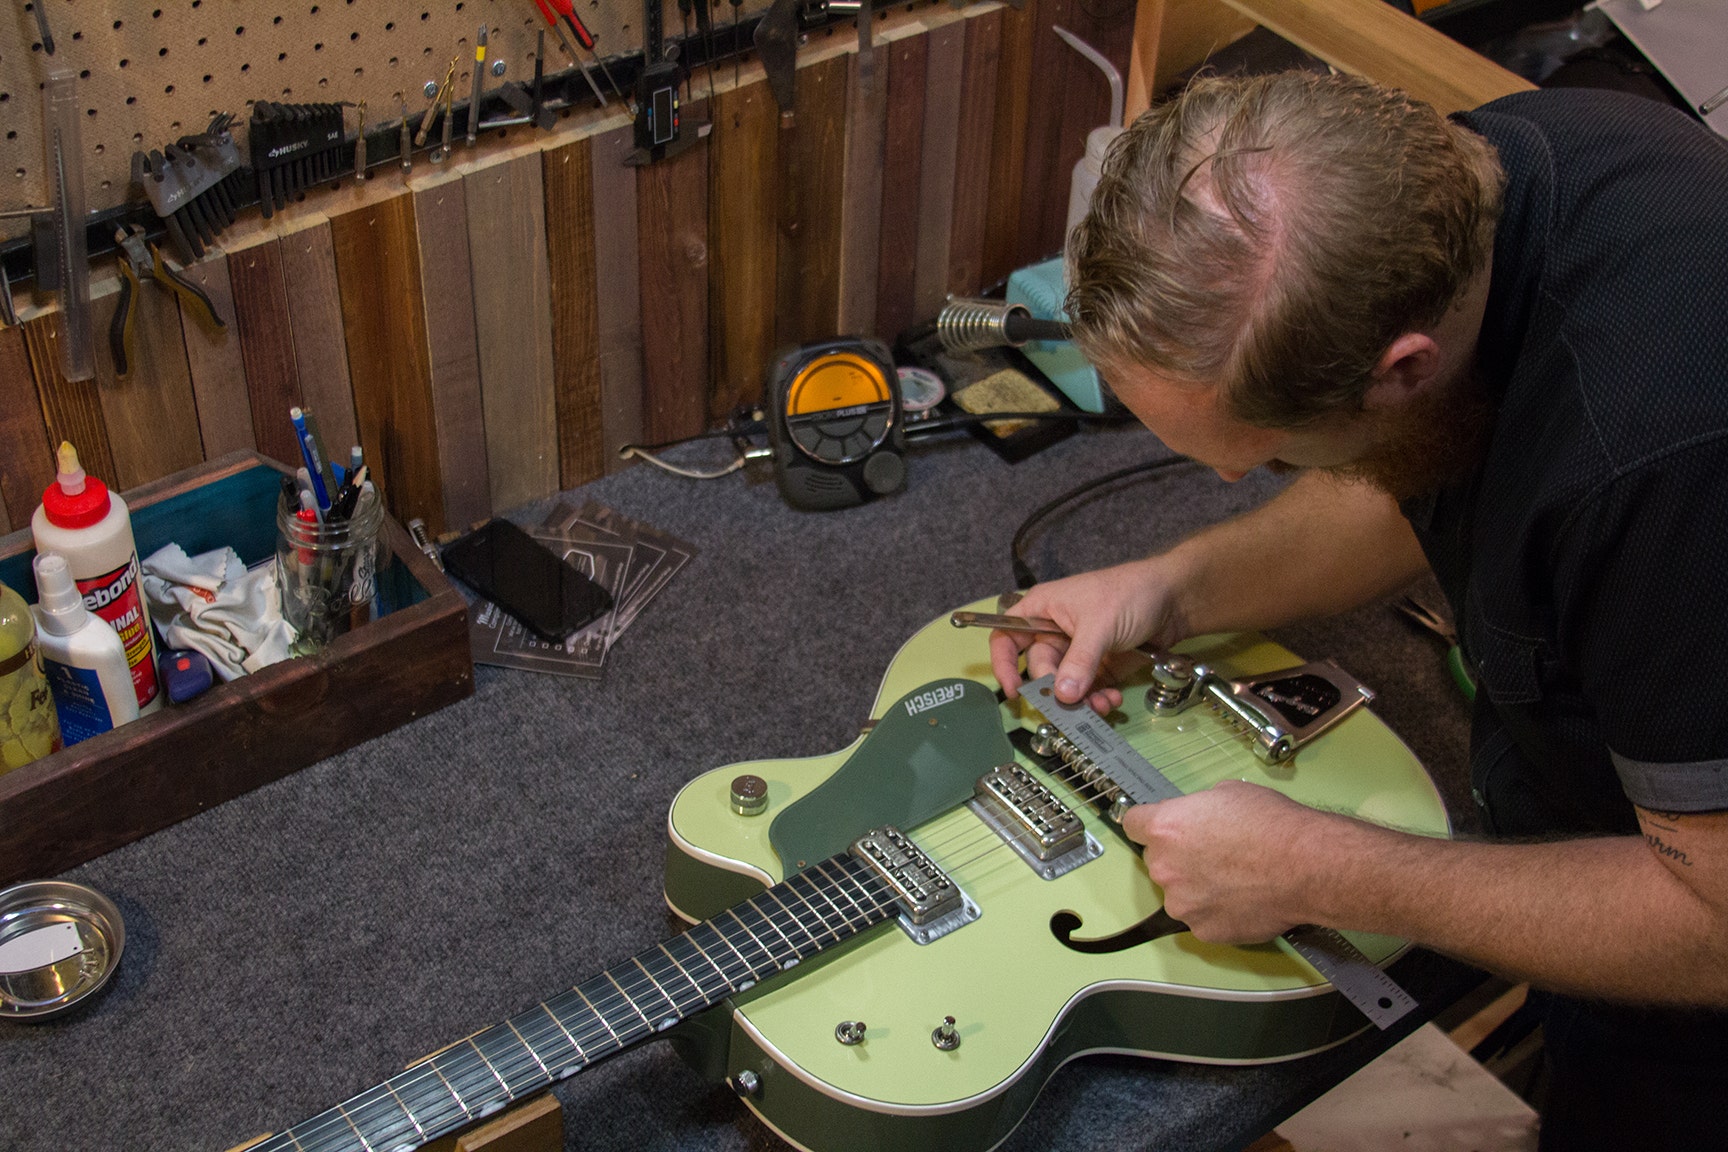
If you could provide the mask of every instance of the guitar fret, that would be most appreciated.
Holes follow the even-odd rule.
[[[467,1107],[440,1071],[428,1060],[392,1078],[392,1083],[399,1082],[402,1089],[416,1088],[418,1095],[430,1097],[429,1103],[414,1109],[412,1114],[430,1121],[433,1131],[444,1131],[470,1118]],[[437,1119],[441,1115],[449,1115],[449,1120]],[[454,1105],[455,1115],[448,1112]]]
[[[832,880],[833,887],[858,913],[861,921],[870,924],[872,916],[881,911],[880,906],[871,901],[868,907],[864,904],[860,904],[854,895],[848,889],[845,882],[849,877],[848,871],[844,866],[836,867],[838,878]],[[819,865],[824,877],[828,879],[828,869],[833,860]]]
[[[805,937],[806,945],[800,946],[795,943],[770,915],[762,914],[801,959],[806,953],[804,948],[809,947],[813,951],[820,946],[817,939],[798,915],[780,896],[780,890],[792,891],[785,883],[769,889],[761,895],[769,896],[785,912],[793,927],[801,931]],[[752,908],[756,907],[753,899],[749,902]]]
[[[653,1023],[648,1016],[624,988],[622,984],[609,971],[603,974],[605,979],[611,982],[629,1006],[642,1021],[644,1026],[652,1032],[654,1028]]]
[[[470,1041],[491,1069],[498,1075],[510,1098],[514,1099],[544,1086],[548,1080],[536,1054],[520,1038],[513,1025],[506,1028],[495,1026],[484,1031]],[[528,1060],[522,1059],[525,1052]]]
[[[689,1011],[677,1001],[648,967],[639,957],[633,957],[632,961],[647,977],[661,997],[666,1000],[674,1015],[680,1018]]]
[[[600,1012],[585,992],[579,986],[574,989],[582,998],[590,1011],[611,1036],[614,1044],[621,1049],[626,1044],[604,1014]]]
[[[376,1152],[342,1105],[338,1105],[337,1110],[361,1142],[367,1152]]]
[[[507,1019],[504,1024],[509,1027],[534,1061],[547,1081],[552,1082],[562,1077],[561,1069],[576,1053],[569,1041],[553,1020],[549,1026],[545,1013],[538,1004],[534,1009],[527,1010]]]
[[[546,1066],[546,1060],[539,1059],[539,1054],[529,1042],[527,1036],[522,1035],[522,1029],[518,1028],[513,1021],[505,1021],[505,1027],[517,1036],[517,1040],[529,1053],[541,1070],[541,1076],[547,1079],[551,1079],[551,1068]]]
[[[800,880],[804,886],[813,887],[812,882],[805,876],[801,874],[790,879],[785,886],[788,892],[797,898],[814,919],[815,927],[825,931],[833,937],[832,943],[837,943],[843,938],[838,930],[828,920],[827,916],[811,900],[808,894],[799,887]]]
[[[768,961],[769,968],[759,973],[757,967],[746,960],[746,964],[755,979],[778,969],[778,965],[775,961],[773,952],[767,947],[743,919],[739,915],[735,909],[728,909],[726,913],[741,927],[746,935],[764,955]],[[734,944],[734,949],[743,958],[743,954]],[[722,931],[722,935],[730,945],[731,941]],[[751,906],[747,900],[744,906]]]
[[[415,1129],[420,1143],[427,1143],[431,1138],[419,1121],[410,1107],[394,1086],[392,1081],[385,1081],[384,1087],[389,1090],[392,1096]]]
[[[433,1131],[447,1131],[467,1121],[468,1113],[467,1108],[439,1071],[428,1062],[410,1069],[392,1078],[392,1083],[398,1084],[404,1093],[413,1089],[417,1102],[411,1113],[424,1125]]]
[[[550,1001],[543,1002],[540,1006],[566,1036],[584,1064],[592,1063],[586,1050],[560,1016],[553,1009]],[[562,995],[554,999],[563,999]]]
[[[731,941],[720,928],[716,922],[711,920],[704,923],[690,933],[694,941],[694,932],[702,928],[706,928],[738,958],[739,962],[743,965],[744,977],[727,977],[736,987],[747,979],[752,981],[756,979],[755,971],[739,950]]]
[[[885,914],[893,898],[882,885],[880,879],[860,861],[849,857],[841,862],[840,871],[865,897],[878,914]]]
[[[343,1118],[354,1129],[368,1149],[381,1146],[388,1147],[391,1134],[403,1131],[402,1118],[412,1121],[394,1098],[394,1094],[376,1087],[357,1095],[337,1108]]]
[[[796,885],[800,882],[814,892],[839,918],[840,923],[850,929],[853,925],[851,918],[828,894],[814,876],[807,873],[793,878],[788,883],[788,887],[800,896],[825,927],[835,935],[837,942],[841,937],[839,931],[830,922],[827,914],[822,911],[809,896],[801,892]]]
[[[664,943],[659,946],[684,977],[696,990],[700,998],[710,1004],[731,990],[730,984],[722,977],[719,990],[706,988],[675,954],[672,947],[681,940],[688,944],[688,937],[679,937],[668,943]]]
[[[672,969],[665,969],[657,977],[641,957],[632,957],[643,971],[648,972],[648,977],[659,991],[661,995],[669,1000],[679,1016],[688,1016],[693,1012],[698,1012],[708,1006],[707,993],[703,993],[701,985],[689,978],[689,973],[677,965],[677,960],[672,960],[672,953],[665,951],[665,945],[655,945],[672,964]],[[683,975],[684,981],[696,994],[696,998],[686,1005],[679,1002],[659,976],[663,976],[670,982],[674,976],[674,968],[678,977]],[[658,960],[650,952],[647,959]]]
[[[775,922],[773,917],[763,910],[756,902],[763,896],[768,896],[782,908],[786,908],[786,914],[790,915],[791,911],[776,893],[775,888],[779,888],[779,883],[773,888],[769,888],[766,892],[759,896],[752,896],[743,902],[743,907],[750,908],[755,914],[760,915],[781,939],[786,941],[786,946],[791,949],[791,954],[800,959],[804,959],[804,952],[795,943],[791,943],[791,938],[781,926]],[[775,959],[773,950],[769,947],[769,959]],[[792,916],[793,924],[797,924],[798,917]],[[779,967],[778,961],[775,967]]]
[[[472,1103],[482,1098],[486,1086],[493,1077],[463,1049],[446,1051],[431,1058],[428,1062],[445,1080],[457,1097],[468,1117],[477,1118],[480,1114]]]
[[[695,938],[695,928],[678,937],[686,942],[715,970],[728,990],[735,990],[736,983],[701,945]]]

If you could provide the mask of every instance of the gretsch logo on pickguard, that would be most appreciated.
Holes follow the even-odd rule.
[[[910,716],[915,716],[962,699],[965,692],[965,682],[956,682],[952,684],[934,688],[905,699],[903,703]]]

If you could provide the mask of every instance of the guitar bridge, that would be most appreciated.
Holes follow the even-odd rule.
[[[915,943],[926,944],[980,917],[981,911],[922,850],[894,826],[883,826],[867,833],[852,844],[850,852],[868,865],[891,890],[900,912],[899,925]]]
[[[980,777],[968,806],[1042,879],[1053,880],[1101,855],[1104,848],[1088,834],[1079,818],[1064,802],[1020,764],[1010,762]]]

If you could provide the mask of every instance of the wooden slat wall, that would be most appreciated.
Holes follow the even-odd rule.
[[[567,490],[605,475],[602,434],[602,409],[593,186],[593,140],[584,138],[545,152],[543,166],[548,253],[551,281],[554,370],[561,487]]]
[[[535,149],[500,163],[491,163],[465,174],[466,213],[492,506],[505,510],[552,494],[559,489],[559,459],[553,362],[550,285],[547,251],[541,154]]]
[[[205,458],[211,459],[238,450],[256,449],[254,429],[227,260],[216,253],[183,270],[183,275],[203,291],[226,326],[218,331],[200,323],[186,308],[181,310],[181,325]]]
[[[349,364],[354,377],[357,423],[370,474],[376,476],[388,508],[399,522],[421,517],[435,536],[444,530],[442,477],[432,394],[426,318],[423,304],[419,240],[410,196],[400,195],[331,218]]]
[[[465,186],[459,175],[451,172],[416,189],[412,195],[418,242],[435,428],[443,470],[443,497],[446,526],[460,530],[491,516],[490,482],[466,216]]]
[[[108,339],[95,340],[97,387],[120,489],[129,489],[201,462],[203,455],[177,301],[168,291],[155,284],[143,284],[132,302],[134,333],[129,375],[123,380],[118,379]],[[118,291],[94,298],[92,309],[97,332],[106,335],[118,306]]]
[[[848,333],[894,336],[933,314],[947,294],[971,294],[1060,247],[1071,167],[1108,106],[1104,78],[1049,31],[1060,22],[1127,69],[1136,5],[1027,0],[1023,8],[922,2],[877,19],[872,84],[863,91],[853,28],[818,34],[801,50],[794,117],[782,118],[757,67],[716,75],[712,98],[685,108],[690,130],[712,117],[711,133],[679,158],[640,169],[622,164],[633,137],[626,118],[567,122],[551,134],[517,133],[490,153],[458,153],[443,169],[418,163],[406,183],[392,171],[229,230],[221,253],[188,269],[230,323],[226,335],[200,329],[155,285],[142,292],[140,369],[128,383],[59,379],[53,316],[32,311],[21,330],[0,330],[0,520],[22,525],[53,473],[52,443],[72,438],[91,473],[123,486],[244,446],[298,464],[286,409],[297,403],[314,409],[332,455],[360,442],[397,518],[423,517],[432,531],[454,530],[620,468],[619,446],[690,436],[757,402],[776,346]],[[98,293],[98,321],[112,297]]]
[[[266,236],[257,243],[230,253],[227,261],[236,317],[232,321],[239,337],[255,437],[259,451],[286,465],[299,466],[301,455],[288,410],[303,403],[278,239]]]
[[[700,140],[680,154],[637,170],[637,211],[640,264],[639,288],[643,321],[644,437],[657,444],[696,435],[706,429],[709,390],[708,313],[709,144]],[[707,103],[684,105],[685,123],[701,123],[707,118]]]
[[[54,480],[53,445],[44,423],[21,328],[0,329],[0,514],[6,518],[8,532],[26,526],[43,490]]]

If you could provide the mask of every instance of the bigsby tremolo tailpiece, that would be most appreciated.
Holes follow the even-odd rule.
[[[1159,653],[1152,656],[1153,685],[1146,690],[1146,708],[1157,716],[1175,715],[1200,703],[1214,709],[1228,722],[1246,731],[1259,757],[1270,763],[1282,763],[1355,710],[1374,699],[1374,692],[1330,662],[1314,662],[1246,678],[1226,678],[1204,664],[1197,664],[1178,654]]]
[[[1246,678],[1228,678],[1207,665],[1197,664],[1182,655],[1144,647],[1138,650],[1150,660],[1153,683],[1144,696],[1147,709],[1157,716],[1173,716],[1201,703],[1247,734],[1258,755],[1268,763],[1282,763],[1356,709],[1373,700],[1375,693],[1331,662],[1313,662]],[[963,611],[953,613],[949,621],[955,626],[1063,634],[1059,625],[1048,619]]]

